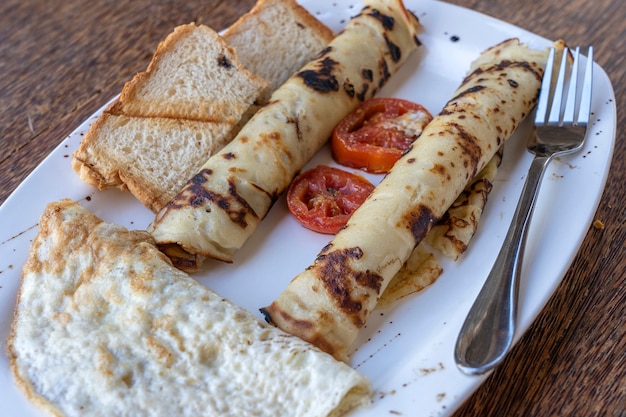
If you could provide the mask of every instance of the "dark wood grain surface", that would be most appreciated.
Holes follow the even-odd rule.
[[[626,170],[625,120],[626,90],[626,6],[622,0],[524,0],[450,0],[450,2],[488,14],[551,39],[562,38],[572,45],[594,44],[597,61],[608,74],[614,86],[618,111],[616,147],[607,185],[595,217],[604,224],[604,229],[590,228],[579,253],[562,283],[539,317],[505,361],[476,393],[456,412],[455,416],[626,416]],[[93,0],[3,0],[0,4],[0,197],[1,204],[37,165],[80,123],[121,90],[122,85],[138,71],[145,69],[157,45],[176,25],[193,21],[204,23],[218,30],[226,27],[252,6],[254,0],[186,0]]]

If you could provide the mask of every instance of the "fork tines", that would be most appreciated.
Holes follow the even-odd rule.
[[[580,54],[580,48],[576,47],[574,51],[565,47],[559,66],[556,84],[552,80],[555,69],[555,48],[550,48],[543,78],[541,91],[536,112],[535,125],[541,125],[545,124],[559,126],[565,125],[586,126],[590,117],[593,59],[593,47],[589,46],[585,69],[583,73],[579,70]],[[580,82],[581,76],[585,79]],[[552,89],[554,94],[550,94]],[[552,102],[549,101],[552,96]],[[578,88],[582,85],[582,89]]]

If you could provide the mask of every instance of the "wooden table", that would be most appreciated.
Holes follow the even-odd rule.
[[[580,251],[567,275],[543,312],[505,362],[457,412],[456,416],[595,416],[626,416],[626,173],[626,116],[623,110],[626,106],[626,8],[622,0],[553,0],[549,2],[508,0],[450,0],[456,4],[480,11],[552,39],[563,38],[573,45],[593,44],[596,49],[596,61],[606,70],[614,86],[618,106],[617,141],[609,179],[596,216],[605,225],[604,229],[590,228]],[[4,0],[0,4],[0,179],[0,204],[4,201],[25,177],[76,127],[104,103],[120,91],[124,82],[146,67],[158,42],[176,25],[193,21],[204,23],[218,30],[226,27],[252,6],[255,0],[190,0],[184,1],[162,0],[66,0],[62,1]]]

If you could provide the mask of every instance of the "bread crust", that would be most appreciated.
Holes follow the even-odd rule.
[[[316,18],[306,9],[294,0],[259,0],[248,13],[242,16],[230,27],[226,31],[223,36],[226,40],[245,29],[246,20],[251,18],[262,19],[264,14],[272,7],[282,7],[289,10],[302,25],[307,28],[325,43],[329,43],[335,35],[331,29]]]
[[[118,101],[110,110],[113,114],[123,114],[131,116],[177,118],[210,122],[227,122],[236,124],[247,109],[267,86],[266,81],[246,69],[238,59],[236,51],[225,42],[221,36],[207,26],[192,23],[176,27],[164,40],[160,42],[146,71],[140,72],[124,85]],[[225,77],[231,77],[235,75],[245,81],[236,86],[242,90],[248,90],[246,94],[237,101],[229,100],[228,95],[240,95],[239,91],[220,91],[220,85],[211,85],[213,90],[204,92],[206,98],[199,95],[203,93],[198,90],[199,97],[190,97],[191,101],[179,99],[175,96],[170,99],[164,97],[161,101],[151,101],[150,96],[155,93],[148,88],[155,83],[149,85],[170,55],[179,53],[189,55],[191,51],[177,51],[188,38],[208,43],[209,48],[219,48],[218,64],[201,70],[210,73],[218,73],[222,71],[226,73]],[[174,87],[156,85],[156,87],[169,89]],[[216,77],[215,81],[220,81],[223,77]],[[189,82],[196,83],[195,79]],[[180,62],[181,67],[185,62]],[[199,59],[193,56],[194,60]]]
[[[297,17],[302,20],[302,23],[306,26],[311,28],[319,37],[324,39],[326,42],[330,42],[334,36],[334,32],[324,24],[316,18],[295,0],[259,0],[250,13],[258,13],[265,8],[274,6],[281,3],[286,5],[286,7],[290,8]],[[238,25],[234,25],[235,29]]]

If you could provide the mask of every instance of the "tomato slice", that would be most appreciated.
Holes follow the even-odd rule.
[[[349,167],[361,169],[373,173],[384,173],[389,171],[402,154],[421,133],[424,127],[432,120],[432,116],[422,105],[406,100],[394,98],[373,98],[365,101],[338,124],[334,129],[331,144],[333,155],[336,161],[341,164]]]
[[[335,168],[321,165],[303,173],[294,179],[287,193],[287,203],[290,211],[300,224],[309,229],[320,233],[329,234],[337,233],[341,227],[345,225],[352,214],[363,202],[374,189],[374,185],[361,176]]]

